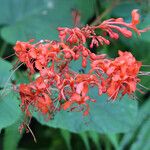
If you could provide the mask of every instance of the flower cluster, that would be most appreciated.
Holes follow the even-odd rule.
[[[89,105],[89,101],[93,102],[97,101],[90,97],[88,93],[90,87],[97,87],[100,95],[104,93],[108,94],[110,99],[114,100],[118,97],[119,93],[123,96],[123,95],[128,94],[130,95],[134,93],[136,89],[136,85],[139,81],[137,75],[141,66],[141,62],[136,61],[136,60],[130,52],[125,52],[119,51],[119,57],[112,59],[107,58],[105,54],[96,55],[90,51],[91,50],[84,46],[88,38],[91,40],[90,48],[104,44],[109,45],[110,43],[110,39],[119,39],[119,33],[123,34],[125,37],[130,38],[132,34],[131,30],[134,30],[139,36],[141,32],[144,32],[144,30],[139,30],[136,26],[139,22],[139,15],[137,10],[133,10],[131,16],[132,14],[132,21],[129,23],[127,23],[121,18],[114,19],[114,18],[104,21],[100,25],[94,26],[90,26],[88,25],[82,28],[81,29],[77,27],[73,28],[64,28],[60,27],[58,28],[60,41],[55,41],[43,40],[35,44],[33,41],[26,42],[22,42],[18,41],[14,47],[15,52],[20,61],[26,65],[29,70],[29,74],[33,76],[37,73],[40,75],[28,84],[20,84],[19,91],[21,99],[21,108],[28,116],[32,116],[32,108],[34,108],[41,113],[50,117],[55,111],[66,110],[70,109],[72,111],[83,111],[84,116],[88,114],[90,109]],[[79,73],[72,70],[69,65],[72,60],[76,61],[80,58],[82,58],[82,67],[85,68],[87,67],[87,61],[89,61],[91,65],[91,68],[88,73]],[[100,30],[102,34],[97,36],[96,30]]]
[[[102,85],[106,88],[106,92],[111,99],[116,99],[118,95],[119,92],[122,93],[122,96],[126,94],[132,94],[136,89],[136,84],[140,81],[137,77],[140,68],[142,64],[141,62],[136,61],[136,60],[130,52],[125,52],[119,51],[119,57],[115,58],[117,59],[111,60],[107,59],[94,61],[91,65],[93,69],[93,70],[97,71],[97,73],[101,75],[98,71],[102,71],[106,76],[104,80],[104,78],[102,79],[104,84]]]

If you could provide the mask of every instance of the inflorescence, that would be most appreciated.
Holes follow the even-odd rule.
[[[48,116],[50,119],[54,112],[62,110],[79,111],[83,111],[83,115],[88,115],[90,109],[88,101],[96,102],[96,100],[91,98],[88,94],[90,87],[97,87],[99,96],[106,93],[111,100],[116,100],[119,94],[123,96],[126,94],[131,95],[137,90],[136,85],[140,80],[137,76],[141,67],[142,63],[137,61],[130,52],[124,52],[120,50],[118,51],[119,56],[114,59],[110,59],[104,54],[97,55],[91,52],[85,45],[88,39],[91,41],[90,48],[97,47],[104,44],[109,45],[110,43],[110,39],[119,39],[119,33],[128,38],[132,38],[132,34],[131,30],[135,31],[139,35],[147,30],[141,30],[137,29],[136,25],[139,24],[139,15],[137,10],[133,10],[131,14],[132,15],[132,19],[130,23],[126,23],[123,18],[111,19],[103,21],[100,25],[95,26],[91,26],[87,25],[81,28],[76,27],[74,28],[66,28],[60,27],[58,28],[60,41],[56,41],[42,40],[36,44],[32,40],[25,42],[18,41],[14,47],[15,52],[20,62],[24,63],[29,70],[29,76],[33,75],[39,72],[39,76],[33,80],[28,84],[20,84],[19,89],[21,100],[21,108],[24,113],[28,116],[32,116],[32,107],[44,115]],[[70,69],[69,65],[71,61],[79,60],[77,59],[82,58],[82,67],[85,68],[87,67],[87,63],[89,60],[91,68],[88,73],[79,73],[74,71]],[[101,30],[101,35],[96,35],[96,30]]]

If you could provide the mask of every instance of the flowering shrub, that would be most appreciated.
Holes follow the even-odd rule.
[[[120,95],[121,97],[126,94],[131,95],[137,90],[136,85],[140,80],[137,76],[141,67],[142,63],[137,61],[130,52],[124,52],[120,50],[118,51],[119,56],[114,59],[110,59],[104,54],[97,55],[91,52],[85,45],[87,38],[91,40],[90,48],[97,47],[104,44],[109,45],[110,43],[110,39],[118,39],[120,34],[128,38],[132,38],[132,34],[131,30],[135,31],[139,35],[148,29],[140,30],[135,26],[139,23],[139,15],[137,10],[133,10],[131,14],[132,16],[132,20],[130,23],[126,23],[123,18],[111,19],[103,21],[100,25],[91,26],[87,25],[81,28],[76,27],[74,28],[66,28],[60,27],[58,28],[60,41],[56,41],[42,40],[40,42],[36,43],[32,40],[25,42],[18,41],[14,47],[15,52],[20,62],[26,65],[29,70],[29,75],[31,79],[32,79],[33,75],[39,72],[39,76],[28,84],[20,84],[19,88],[19,92],[21,99],[21,104],[20,106],[23,112],[28,116],[32,116],[32,108],[34,108],[43,114],[51,118],[54,112],[62,110],[79,111],[83,111],[83,115],[88,115],[90,108],[88,102],[89,101],[95,102],[96,100],[91,98],[88,94],[90,88],[97,87],[99,96],[106,93],[113,102]],[[87,67],[87,62],[90,61],[90,69],[88,73],[82,73],[80,74],[70,69],[69,65],[71,61],[75,61],[80,58],[82,58],[82,67],[85,68]],[[98,35],[96,34],[96,30],[100,30],[102,34]]]

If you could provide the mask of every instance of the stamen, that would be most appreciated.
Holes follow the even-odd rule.
[[[139,83],[137,84],[139,85],[145,89],[148,90],[150,90],[150,88],[148,88]]]
[[[150,67],[150,65],[142,65],[142,67]]]
[[[140,102],[141,102],[141,98],[140,100],[134,93],[132,96],[134,100],[136,100]]]
[[[148,72],[140,71],[138,75],[144,75],[142,76],[146,75],[144,76],[150,76],[150,72]]]
[[[25,123],[25,124],[29,130],[31,134],[32,135],[35,142],[36,144],[37,142],[36,138],[33,132],[29,126],[29,125]]]
[[[57,103],[53,111],[54,112],[55,112],[59,104],[59,101],[57,101]]]
[[[15,55],[15,54],[15,53],[8,56],[3,58],[4,60],[9,58]]]
[[[114,91],[114,92],[108,99],[109,102],[113,96],[118,92],[119,92],[119,90],[120,86],[115,90],[117,91]],[[115,98],[116,98],[116,97],[115,96]]]

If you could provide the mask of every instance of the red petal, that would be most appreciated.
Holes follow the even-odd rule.
[[[35,62],[35,66],[38,70],[42,70],[42,66],[40,62],[38,61]]]
[[[66,110],[71,106],[73,102],[72,101],[68,101],[63,104],[63,109]]]
[[[131,14],[132,16],[132,23],[131,21],[132,25],[136,25],[135,26],[140,23],[140,19],[139,21],[140,16],[137,9],[134,9]]]

